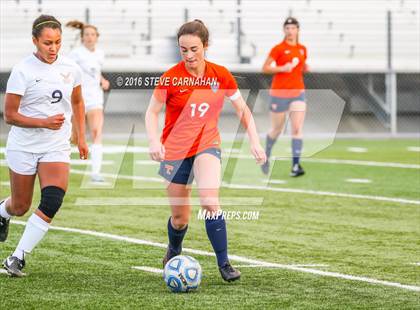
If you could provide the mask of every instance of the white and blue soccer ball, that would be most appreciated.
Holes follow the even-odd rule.
[[[173,292],[188,292],[194,290],[198,288],[201,282],[202,276],[202,270],[200,265],[197,260],[190,256],[182,255],[178,255],[169,260],[165,266],[163,276],[165,283],[169,289]]]

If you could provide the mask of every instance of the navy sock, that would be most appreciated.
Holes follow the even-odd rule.
[[[211,243],[217,258],[217,262],[219,267],[223,266],[228,262],[227,245],[227,237],[226,224],[225,219],[221,215],[216,219],[206,219],[205,224],[208,237]]]
[[[188,225],[183,229],[182,230],[178,230],[173,227],[171,223],[171,216],[168,221],[168,232],[169,246],[170,250],[178,254],[182,251],[182,242],[187,231],[188,227]]]
[[[293,163],[293,167],[295,164],[299,164],[301,154],[302,146],[303,142],[302,139],[294,139],[296,138],[292,139],[292,149]]]
[[[267,135],[266,140],[266,146],[265,151],[268,159],[271,155],[271,152],[274,145],[276,141],[276,139],[272,139],[269,135]]]

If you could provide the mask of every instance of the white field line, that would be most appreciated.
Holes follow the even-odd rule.
[[[413,152],[420,152],[420,147],[416,146],[411,146],[406,148],[408,149],[406,150]]]
[[[308,190],[289,188],[277,188],[261,186],[248,185],[226,184],[222,184],[224,187],[234,189],[241,189],[262,190],[278,192],[297,193],[308,194],[312,195],[325,196],[339,197],[348,198],[363,199],[379,201],[391,202],[407,204],[411,204],[420,205],[420,200],[413,200],[401,198],[386,197],[380,196],[367,195],[351,194],[331,192]]]
[[[328,196],[349,198],[364,199],[380,201],[393,202],[407,204],[415,204],[420,205],[420,200],[412,200],[408,199],[378,196],[367,195],[351,194],[331,192],[298,189],[288,188],[276,188],[265,186],[246,185],[234,184],[227,184],[223,182],[221,186],[227,188],[246,189],[268,191],[306,194],[324,196]],[[104,177],[146,181],[163,183],[163,178],[159,178],[138,176],[121,175],[109,174],[102,174]],[[87,174],[91,173],[81,170],[71,169],[70,172],[77,174]]]
[[[163,269],[155,268],[147,266],[133,266],[130,268],[134,269],[148,272],[152,273],[161,274],[163,273]]]
[[[252,265],[235,265],[235,267],[242,268],[279,268],[275,265],[268,265],[268,264],[263,266],[261,265],[256,264]],[[320,264],[287,264],[287,266],[296,267],[304,267],[302,268],[309,267],[327,267],[330,265]]]
[[[407,164],[403,163],[385,162],[368,161],[350,160],[327,159],[322,159],[304,158],[303,161],[317,163],[335,164],[358,165],[363,166],[380,167],[395,168],[416,169],[420,169],[420,165],[418,164]]]
[[[276,179],[262,179],[261,181],[265,183],[278,184],[284,184],[288,182],[286,180]]]
[[[325,159],[311,158],[307,158],[303,157],[302,161],[307,162],[316,163],[335,164],[356,165],[363,166],[382,167],[395,168],[416,169],[420,169],[420,164],[412,164],[389,162],[365,161],[357,160]],[[253,156],[249,155],[241,154],[234,154],[222,153],[222,158],[228,158],[247,159],[254,160]],[[125,148],[119,147],[109,149],[109,154],[119,154],[124,152]],[[138,153],[146,153],[147,151],[142,150],[147,148],[141,148],[129,147],[127,152]],[[289,161],[291,158],[278,157],[272,156],[270,159],[280,161]],[[139,160],[135,162],[139,165],[146,165],[147,160]],[[6,165],[5,159],[0,159],[0,165]],[[158,165],[159,163],[150,161],[150,165]],[[0,146],[0,153],[2,149]],[[109,162],[105,161],[107,164]]]
[[[151,206],[170,206],[168,198],[150,197],[98,197],[86,198],[80,197],[76,199],[75,205],[80,206]],[[242,198],[238,197],[226,198],[221,197],[220,201],[223,206],[260,206],[264,203],[264,198],[258,197],[250,197]],[[200,206],[201,204],[200,199],[194,197],[190,199],[190,204],[194,206]],[[172,204],[176,204],[181,205],[185,204],[184,199],[172,199]]]
[[[103,187],[111,186],[113,184],[105,181],[100,182],[92,181],[92,180],[88,182],[92,187],[94,186],[98,188]]]
[[[308,194],[312,195],[340,197],[347,198],[363,199],[380,201],[393,202],[407,204],[413,204],[420,205],[420,200],[413,200],[401,198],[386,197],[380,196],[367,195],[351,194],[332,192],[319,191],[288,188],[276,188],[270,187],[249,185],[229,184],[224,184],[223,182],[222,186],[228,188],[245,189],[262,190],[278,192],[297,193]],[[163,178],[151,177],[136,176],[122,175],[118,175],[107,173],[103,173],[101,176],[111,178],[118,178],[122,179],[144,181],[153,182],[164,183]],[[70,169],[71,173],[78,174],[88,174],[90,173],[82,170]]]
[[[411,265],[420,266],[420,262],[415,262],[417,263],[411,263]]]
[[[5,274],[7,274],[7,271],[3,269],[0,269],[0,273]]]
[[[160,183],[164,184],[165,183],[163,178],[161,177],[151,177],[137,176],[123,175],[119,175],[108,173],[101,173],[101,175],[105,178],[116,178],[129,180],[144,181]],[[92,173],[89,171],[75,169],[71,169],[70,172],[76,174],[86,175],[90,175]]]
[[[379,167],[392,168],[415,169],[420,169],[420,164],[410,164],[390,162],[363,161],[359,160],[349,160],[333,159],[329,159],[307,158],[303,157],[302,162],[318,163],[331,164],[338,164],[351,165],[362,166]],[[241,154],[234,154],[229,156],[227,155],[222,157],[254,160],[253,156]],[[290,158],[278,157],[273,156],[269,159],[279,161],[290,161]]]
[[[368,184],[366,183],[371,183],[373,182],[369,179],[365,179],[353,178],[349,178],[344,180],[347,182],[352,183],[363,183]]]
[[[157,166],[161,163],[151,160],[136,160],[135,163],[137,165],[142,165],[153,166]]]
[[[364,199],[380,201],[393,202],[407,204],[413,204],[420,205],[420,200],[412,200],[408,199],[378,196],[367,195],[351,194],[331,192],[298,189],[288,188],[276,188],[265,186],[246,185],[234,184],[230,184],[222,183],[222,186],[226,188],[246,189],[268,191],[306,194],[322,196],[328,196],[349,198]],[[102,174],[104,177],[146,181],[163,183],[162,178],[147,177],[139,176],[120,175],[110,174]],[[70,172],[77,174],[88,174],[90,173],[82,170],[71,169]]]
[[[334,272],[324,271],[316,269],[292,266],[283,264],[272,263],[235,255],[229,255],[230,260],[248,264],[260,265],[263,266],[272,266],[277,268],[295,271],[329,277],[380,285],[399,288],[412,291],[420,292],[420,286],[411,285],[407,285],[395,282],[385,281],[372,278],[351,275]],[[162,248],[166,248],[167,244],[155,242],[139,239],[95,231],[64,227],[50,226],[50,229],[55,230],[69,232],[98,237],[108,239],[127,242],[137,244],[157,247]],[[215,253],[189,248],[185,248],[182,250],[186,253],[207,256],[215,256]],[[12,223],[25,226],[26,222],[13,220]]]
[[[72,159],[71,158],[70,163],[71,165],[80,166],[90,166],[92,163],[92,161],[90,160]],[[102,165],[109,166],[109,165],[113,165],[116,163],[112,160],[103,160],[102,163]],[[7,161],[4,159],[0,159],[0,165],[7,165]]]
[[[70,164],[73,165],[78,165],[87,166],[92,164],[92,161],[90,160],[72,159],[71,158]],[[113,165],[116,163],[112,160],[103,160],[102,163],[102,165]]]
[[[347,150],[348,152],[361,153],[366,153],[367,151],[367,149],[362,147],[348,147]]]
[[[134,269],[152,273],[157,274],[161,274],[163,273],[163,269],[156,268],[147,266],[133,266],[130,268]],[[265,265],[267,266],[257,265],[236,265],[233,267],[244,268],[279,268],[275,266]],[[287,266],[300,267],[328,267],[328,265],[316,264],[310,264],[308,265],[289,265]]]

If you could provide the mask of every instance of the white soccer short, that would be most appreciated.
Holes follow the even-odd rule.
[[[93,104],[89,103],[85,103],[85,111],[86,113],[92,110],[99,109],[103,109],[103,104],[99,103],[95,103]]]
[[[32,175],[36,174],[37,170],[38,163],[43,162],[57,162],[70,163],[70,158],[71,150],[59,151],[54,151],[43,153],[33,153],[22,151],[6,150],[5,154],[8,166],[13,172],[24,175]]]

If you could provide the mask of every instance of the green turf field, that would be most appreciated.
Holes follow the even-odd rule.
[[[418,309],[420,305],[420,158],[419,140],[397,139],[366,140],[342,139],[317,151],[303,163],[307,175],[293,180],[288,176],[290,164],[280,144],[274,154],[282,157],[274,166],[271,178],[264,177],[246,153],[246,145],[235,152],[237,158],[223,158],[224,186],[221,191],[222,201],[244,201],[224,206],[225,211],[259,211],[258,220],[228,220],[229,253],[240,257],[232,261],[234,265],[250,265],[250,258],[257,262],[251,267],[240,267],[242,277],[239,283],[224,283],[219,276],[214,257],[189,253],[199,260],[203,268],[203,281],[198,291],[190,294],[173,294],[167,290],[160,275],[133,269],[132,265],[160,268],[166,241],[166,224],[170,209],[159,201],[165,198],[164,186],[157,178],[157,166],[148,164],[146,153],[124,153],[105,154],[107,183],[102,189],[91,185],[84,173],[86,166],[73,165],[70,186],[62,209],[53,224],[56,228],[71,227],[70,231],[52,229],[27,261],[27,278],[15,279],[0,273],[0,309],[25,308],[97,308],[252,309],[316,308],[335,309],[373,308],[390,309]],[[194,214],[184,244],[186,248],[211,252],[203,221],[196,218],[200,206],[194,206]],[[23,230],[22,222],[11,224],[9,239],[0,246],[0,259],[7,257],[15,247]],[[7,167],[0,166],[1,198],[9,194]],[[33,208],[37,205],[40,190],[36,187]],[[300,268],[294,265],[319,265]],[[108,233],[100,236],[90,231]],[[274,266],[261,266],[268,263],[278,264]],[[353,146],[359,152],[349,152]],[[120,235],[131,239],[117,239]],[[156,242],[147,245],[143,241]]]

